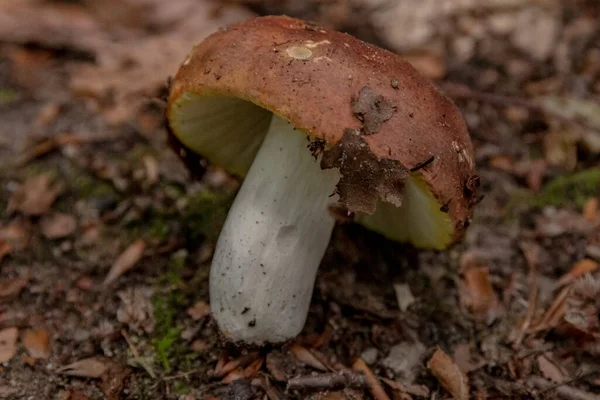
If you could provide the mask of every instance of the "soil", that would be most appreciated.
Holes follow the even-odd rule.
[[[530,398],[600,399],[600,119],[600,8],[595,0],[559,1],[457,1],[443,10],[432,1],[235,1],[231,2],[134,0],[97,2],[89,1],[27,0],[0,3],[0,364],[0,399],[313,399]],[[221,26],[254,14],[285,13],[350,33],[401,54],[454,99],[466,118],[473,141],[482,197],[463,241],[445,252],[424,251],[390,241],[353,223],[339,222],[318,274],[308,320],[302,334],[290,344],[260,349],[235,348],[223,342],[211,317],[208,302],[208,272],[214,244],[240,181],[200,159],[204,176],[194,180],[169,145],[163,115],[168,80],[194,43]],[[399,22],[408,15],[419,24],[408,28]]]

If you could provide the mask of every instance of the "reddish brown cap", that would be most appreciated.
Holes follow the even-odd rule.
[[[172,81],[167,115],[172,133],[189,150],[201,154],[240,175],[244,175],[255,152],[236,165],[231,165],[228,158],[205,149],[194,137],[203,135],[208,125],[186,119],[186,115],[199,108],[187,105],[204,98],[211,104],[223,101],[228,110],[238,110],[233,120],[249,129],[238,133],[242,141],[244,135],[265,135],[271,112],[289,121],[312,138],[311,150],[323,153],[322,168],[340,168],[342,177],[338,185],[340,200],[350,210],[366,215],[375,213],[376,208],[402,204],[404,184],[409,180],[414,188],[428,192],[435,201],[434,206],[449,222],[448,238],[438,243],[415,243],[422,246],[441,248],[460,237],[469,220],[479,181],[474,171],[473,149],[465,123],[457,107],[400,56],[361,41],[349,35],[324,29],[300,20],[279,16],[256,18],[233,25],[210,36],[194,48]],[[375,216],[358,218],[359,222],[376,229],[381,218]],[[386,228],[378,229],[394,239],[415,241],[408,237],[396,236]],[[409,223],[415,222],[409,216],[402,221]],[[417,205],[420,201],[417,194],[412,201]]]

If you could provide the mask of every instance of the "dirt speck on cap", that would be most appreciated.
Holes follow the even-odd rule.
[[[396,106],[392,104],[381,95],[377,94],[370,88],[366,86],[360,90],[359,95],[351,100],[352,104],[352,111],[357,118],[363,123],[363,128],[362,130],[364,134],[373,134],[379,132],[382,124],[386,121],[390,119],[396,110]]]

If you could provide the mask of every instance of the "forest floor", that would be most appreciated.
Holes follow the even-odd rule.
[[[441,0],[244,0],[222,2],[202,0],[0,0],[0,399],[206,399],[468,399],[600,399],[600,7],[596,0],[458,0],[441,4]],[[194,44],[221,26],[258,14],[282,13],[312,20],[326,27],[344,31],[401,54],[454,99],[466,118],[475,148],[482,197],[464,241],[445,252],[421,251],[391,242],[352,223],[337,226],[319,272],[306,327],[292,344],[253,351],[230,348],[221,342],[208,305],[208,271],[214,245],[239,182],[212,165],[202,179],[194,182],[166,143],[163,115],[167,83]]]

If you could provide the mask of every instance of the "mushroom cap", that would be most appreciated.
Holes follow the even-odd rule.
[[[327,30],[304,21],[283,16],[269,16],[254,18],[228,27],[209,36],[192,50],[172,81],[167,108],[168,128],[183,158],[198,154],[240,176],[245,175],[268,128],[271,112],[285,119],[311,138],[310,148],[316,155],[322,153],[322,168],[339,168],[342,175],[337,187],[341,202],[350,211],[356,212],[359,222],[393,239],[412,242],[419,247],[443,248],[462,236],[469,221],[479,181],[474,171],[473,149],[464,119],[455,104],[398,55],[361,41],[347,34]],[[386,213],[393,212],[404,200],[413,205],[396,224],[420,224],[423,218],[411,214],[421,207],[434,216],[423,224],[446,224],[437,237],[430,240],[405,234],[395,235],[393,226],[385,226]],[[412,193],[411,200],[402,197]]]

